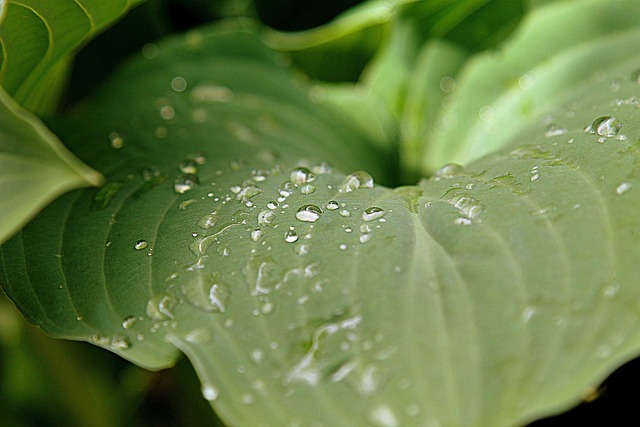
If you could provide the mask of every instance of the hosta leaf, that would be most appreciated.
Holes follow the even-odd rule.
[[[31,320],[53,335],[93,341],[143,366],[158,368],[172,364],[179,349],[189,357],[203,382],[203,394],[230,425],[513,426],[567,407],[620,363],[638,354],[640,346],[638,273],[637,218],[640,121],[636,104],[635,60],[621,61],[597,70],[591,85],[565,93],[573,101],[551,106],[547,116],[563,130],[548,134],[547,123],[532,121],[495,152],[464,168],[451,165],[420,185],[392,189],[372,184],[364,170],[385,181],[385,159],[348,120],[322,104],[314,104],[308,92],[251,33],[219,29],[191,33],[158,46],[158,53],[129,63],[83,110],[54,126],[81,158],[104,173],[109,181],[102,189],[69,192],[0,249],[1,280],[8,294]]]
[[[144,0],[120,0],[107,2],[91,0],[61,0],[57,1],[37,0],[25,0],[21,1],[7,0],[0,3],[0,82],[7,92],[28,110],[41,114],[51,113],[57,105],[59,95],[65,83],[65,77],[73,54],[84,43],[118,19],[134,5]]]
[[[557,2],[535,9],[527,18],[513,39],[497,52],[481,53],[467,63],[457,76],[457,89],[440,115],[435,133],[423,156],[424,170],[433,170],[445,162],[467,163],[508,144],[523,129],[539,120],[543,114],[569,101],[579,93],[587,95],[594,82],[593,70],[617,66],[631,59],[640,31],[634,16],[640,12],[640,4],[632,0],[619,0],[613,8],[611,2],[591,0]],[[617,85],[612,81],[612,89]],[[546,123],[552,128],[554,123]]]
[[[87,185],[98,185],[101,181],[100,175],[77,160],[41,122],[38,118],[20,108],[0,87],[0,198],[4,201],[0,205],[0,242],[3,242],[29,221],[43,207],[61,194],[71,189]]]

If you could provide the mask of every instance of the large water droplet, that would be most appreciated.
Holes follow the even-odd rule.
[[[314,222],[318,220],[322,214],[322,210],[318,206],[311,204],[307,204],[299,208],[296,214],[296,218],[301,221],[306,222]]]
[[[623,126],[623,125],[617,118],[610,116],[602,116],[597,118],[588,126],[584,130],[592,134],[596,134],[605,137],[612,137],[617,135]]]
[[[345,177],[345,178],[342,182],[338,188],[340,192],[351,192],[360,189],[368,189],[374,187],[374,181],[372,176],[368,173],[364,171],[357,171]]]
[[[381,218],[385,215],[385,211],[381,208],[377,207],[369,207],[363,212],[362,217],[363,220],[369,222],[367,221],[372,221]]]
[[[190,174],[181,174],[175,179],[174,184],[174,189],[176,193],[183,194],[195,188],[198,185],[199,181],[196,175]]]

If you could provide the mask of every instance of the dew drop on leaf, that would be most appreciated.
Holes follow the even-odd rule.
[[[124,145],[124,141],[117,132],[112,132],[109,134],[109,138],[111,146],[111,147],[115,149],[119,149],[123,147]]]
[[[332,200],[326,204],[326,209],[331,210],[337,210],[339,207],[338,201]]]
[[[200,218],[196,224],[199,227],[206,230],[211,228],[215,226],[217,224],[218,220],[218,215],[215,213],[210,213]]]
[[[291,230],[286,232],[284,238],[285,242],[289,243],[293,243],[297,241],[299,237],[295,231],[294,231]]]
[[[316,189],[313,185],[308,184],[304,184],[300,189],[300,192],[305,195],[308,195],[314,193]]]
[[[251,239],[253,242],[257,242],[261,241],[262,237],[263,237],[264,233],[261,229],[255,229],[251,231],[250,235]]]
[[[552,123],[547,126],[545,133],[545,137],[551,137],[565,134],[567,130],[554,123]]]
[[[298,167],[293,170],[290,174],[290,181],[297,185],[301,185],[312,182],[316,180],[316,175],[307,168],[303,167]]]
[[[125,329],[129,329],[133,327],[138,320],[136,317],[132,316],[129,316],[123,320],[122,323],[122,327]]]
[[[148,242],[144,240],[139,240],[135,243],[134,247],[136,250],[140,250],[144,249],[148,246]]]
[[[171,84],[171,88],[176,92],[183,92],[187,87],[187,82],[184,78],[180,76],[177,76],[172,79]]]
[[[111,347],[115,349],[124,350],[130,348],[131,344],[129,339],[127,337],[120,335],[114,335],[111,341]]]
[[[616,188],[616,192],[619,196],[620,195],[624,194],[631,189],[631,184],[627,182],[623,182],[617,186]]]
[[[296,213],[296,217],[299,221],[308,222],[314,222],[318,220],[322,214],[322,210],[317,206],[312,204],[308,204],[300,207]]]
[[[183,194],[193,189],[198,185],[199,181],[196,175],[190,174],[181,174],[175,179],[174,184],[174,190],[176,193]]]
[[[346,176],[338,188],[339,192],[351,192],[360,189],[368,189],[374,187],[374,181],[372,176],[368,173],[364,171],[357,171]]]
[[[434,174],[433,179],[437,181],[444,179],[449,179],[455,176],[461,175],[463,170],[463,166],[459,164],[455,163],[448,163],[443,166]]]
[[[257,220],[259,225],[262,226],[266,226],[272,223],[275,218],[276,214],[273,211],[269,210],[263,210],[258,214],[258,218]]]
[[[623,126],[621,122],[617,118],[610,116],[602,116],[597,118],[589,125],[583,129],[587,132],[605,137],[612,137],[617,135]]]
[[[204,384],[201,389],[203,397],[208,401],[213,401],[217,398],[219,393],[218,388],[211,384]]]
[[[196,162],[194,160],[190,159],[186,159],[182,161],[181,161],[178,166],[181,172],[185,173],[186,174],[196,174],[198,171],[198,166]]]
[[[362,214],[362,219],[365,221],[372,221],[381,218],[385,215],[386,212],[381,208],[377,207],[368,207]]]

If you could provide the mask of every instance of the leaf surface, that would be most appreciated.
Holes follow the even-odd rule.
[[[99,190],[80,190],[63,196],[0,250],[0,278],[8,294],[31,320],[53,335],[92,341],[148,368],[171,366],[180,351],[188,356],[202,380],[204,395],[229,425],[514,426],[568,407],[618,365],[639,353],[640,346],[637,232],[640,228],[635,209],[640,201],[638,88],[635,59],[606,62],[590,85],[566,93],[574,102],[555,105],[547,113],[564,131],[549,135],[545,121],[526,124],[497,150],[464,168],[451,166],[415,186],[392,188],[369,184],[365,169],[380,182],[388,181],[386,160],[358,127],[326,104],[315,104],[308,91],[251,32],[219,27],[159,43],[157,57],[136,59],[121,70],[85,110],[53,126],[82,159],[105,174],[109,182]],[[115,132],[122,143],[118,150],[110,146]]]

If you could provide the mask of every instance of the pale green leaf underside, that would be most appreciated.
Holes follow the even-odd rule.
[[[27,316],[53,335],[93,341],[143,366],[158,368],[170,365],[180,349],[191,359],[216,410],[232,425],[511,426],[566,407],[620,363],[637,354],[640,346],[637,232],[640,224],[634,210],[640,201],[638,110],[630,99],[640,88],[630,77],[635,63],[615,62],[585,91],[572,93],[571,111],[555,105],[551,117],[565,131],[546,138],[544,122],[521,127],[506,149],[471,164],[467,169],[394,190],[382,187],[339,192],[345,174],[362,168],[385,180],[384,169],[364,135],[313,99],[250,34],[219,29],[193,33],[159,46],[158,56],[129,63],[94,101],[92,109],[55,126],[82,159],[104,173],[110,182],[100,190],[82,190],[63,196],[0,251],[2,285]],[[272,210],[269,202],[285,196],[277,190],[300,160],[310,168],[328,160],[335,172],[316,167],[315,192],[306,195],[298,187]],[[199,159],[199,186],[181,195],[173,189],[182,159]],[[606,137],[585,132],[583,128],[600,116],[613,115],[623,125],[616,136]],[[297,208],[314,203],[324,211],[315,223],[296,220]],[[366,222],[362,213],[369,207],[383,208],[385,216]],[[616,93],[610,92],[609,81],[620,78]],[[290,231],[297,233],[297,241],[284,241]]]
[[[98,185],[101,181],[101,176],[77,160],[47,128],[41,123],[39,119],[21,108],[0,88],[0,200],[0,242],[4,242],[35,216],[43,207],[63,193],[72,189],[88,185]]]
[[[72,56],[80,46],[121,17],[135,4],[144,0],[58,0],[54,1],[42,0],[6,0],[3,4],[0,19],[0,83],[10,95],[28,110],[41,114],[51,113],[57,104],[59,93],[64,84]]]

